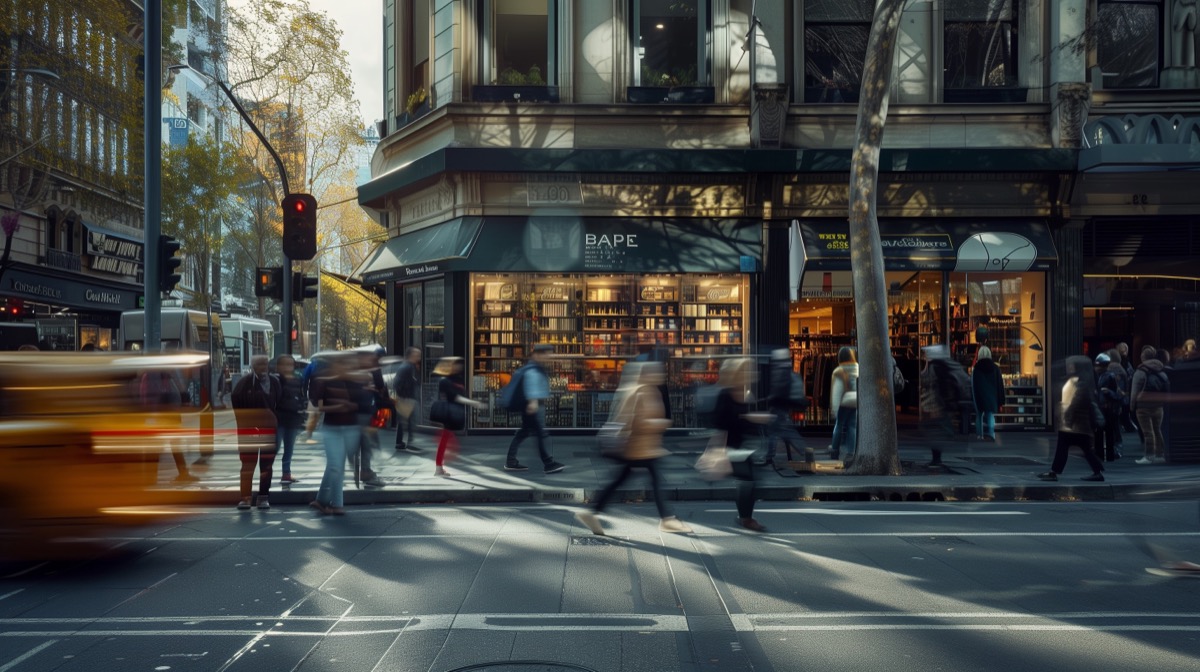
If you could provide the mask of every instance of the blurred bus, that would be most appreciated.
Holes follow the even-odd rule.
[[[208,358],[204,366],[192,371],[187,380],[189,396],[187,404],[196,409],[222,407],[227,375],[222,369],[224,362],[224,339],[221,319],[218,315],[196,310],[165,306],[161,311],[161,342],[163,351],[178,350],[205,354]],[[140,352],[144,350],[145,330],[145,311],[124,311],[121,315],[117,349]]]
[[[250,371],[251,358],[257,355],[265,355],[270,359],[274,354],[273,326],[269,321],[244,315],[235,315],[222,318],[221,325],[224,336],[224,357],[230,378],[230,389],[240,377]]]

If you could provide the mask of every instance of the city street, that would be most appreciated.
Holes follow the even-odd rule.
[[[652,504],[614,504],[603,517],[611,537],[593,537],[572,517],[576,508],[552,504],[455,506],[358,506],[343,517],[319,517],[307,508],[277,506],[269,512],[207,509],[181,525],[105,539],[107,548],[67,561],[5,565],[0,583],[0,672],[59,670],[311,670],[448,671],[461,669],[642,671],[699,670],[1195,670],[1200,651],[1200,580],[1156,577],[1145,570],[1167,559],[1200,559],[1200,525],[1196,501],[1142,503],[764,503],[755,514],[770,530],[762,536],[735,529],[731,502],[679,503],[675,512],[696,530],[694,535],[660,534]]]

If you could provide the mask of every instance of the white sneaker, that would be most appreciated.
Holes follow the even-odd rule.
[[[1136,464],[1141,465],[1149,465],[1153,463],[1153,460],[1148,458],[1143,457],[1135,461]]]
[[[663,532],[676,533],[692,533],[694,530],[673,516],[671,517],[663,518],[660,523],[659,530]]]
[[[574,515],[577,520],[588,528],[594,535],[604,535],[605,533],[601,523],[596,515],[589,511],[577,511]]]

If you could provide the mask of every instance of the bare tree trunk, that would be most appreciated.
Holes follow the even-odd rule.
[[[894,55],[902,13],[908,0],[881,0],[876,8],[867,48],[859,102],[855,144],[853,149],[849,201],[849,229],[858,344],[859,377],[858,388],[858,445],[852,471],[861,474],[899,475],[895,405],[891,379],[891,358],[888,324],[886,279],[876,209],[880,152],[893,77]]]

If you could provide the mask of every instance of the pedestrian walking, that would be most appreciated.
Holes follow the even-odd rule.
[[[390,409],[392,404],[383,381],[379,363],[380,348],[357,352],[357,369],[351,379],[351,385],[356,394],[359,412],[358,419],[360,428],[359,445],[348,457],[353,469],[356,484],[360,483],[366,488],[383,488],[387,485],[372,468],[372,460],[379,447],[378,430],[375,420],[376,414],[382,409]]]
[[[613,478],[598,496],[590,511],[577,512],[575,517],[595,534],[604,535],[604,529],[598,517],[620,485],[626,481],[634,470],[645,470],[649,476],[660,520],[659,531],[673,533],[690,533],[692,529],[673,515],[661,487],[662,477],[658,470],[658,460],[669,453],[663,446],[662,437],[671,422],[666,416],[659,387],[666,383],[666,369],[660,361],[628,362],[623,371],[622,381],[613,403],[616,420],[627,424],[628,433],[619,467]]]
[[[716,430],[723,433],[733,475],[737,483],[736,503],[737,513],[736,524],[751,531],[765,532],[766,528],[752,517],[757,496],[754,471],[749,459],[751,452],[743,448],[748,436],[771,420],[770,413],[750,413],[750,404],[754,400],[749,388],[754,384],[754,362],[748,357],[736,357],[724,361],[718,373],[718,388],[712,414],[712,424]]]
[[[999,411],[1005,397],[1004,384],[1000,370],[993,360],[990,348],[982,345],[978,350],[976,362],[971,372],[972,394],[976,415],[976,424],[977,436],[980,440],[995,441],[995,416]]]
[[[836,419],[832,438],[830,459],[840,459],[843,446],[846,450],[845,462],[853,461],[857,439],[857,388],[859,372],[855,351],[846,345],[839,349],[837,357],[838,363],[831,376],[831,415]]]
[[[531,359],[514,373],[507,390],[508,408],[521,413],[522,424],[509,446],[504,469],[510,471],[525,471],[529,468],[518,461],[518,450],[522,442],[529,436],[534,436],[546,475],[563,471],[566,466],[554,460],[547,450],[548,433],[545,428],[545,402],[550,396],[549,378],[545,366],[553,352],[553,345],[539,344],[534,347]]]
[[[172,418],[179,422],[182,403],[182,382],[176,372],[162,368],[153,368],[143,371],[138,381],[138,394],[143,408],[157,417],[165,420]],[[177,473],[172,482],[179,484],[189,484],[198,482],[199,478],[190,473],[182,447],[176,439],[166,439]]]
[[[469,398],[463,380],[463,361],[461,357],[444,357],[433,370],[434,375],[442,376],[438,384],[439,398],[431,409],[430,419],[441,424],[435,461],[435,476],[447,477],[452,475],[443,468],[448,453],[452,455],[457,453],[458,448],[455,432],[465,428],[466,407],[483,408],[485,404]]]
[[[1095,451],[1100,460],[1112,462],[1121,457],[1120,446],[1120,413],[1127,400],[1124,389],[1124,370],[1119,362],[1113,361],[1111,353],[1101,353],[1095,358],[1099,401],[1104,420],[1104,426],[1097,433]]]
[[[1104,481],[1103,466],[1093,450],[1093,438],[1097,429],[1103,425],[1103,416],[1099,406],[1092,363],[1086,356],[1071,356],[1066,361],[1065,370],[1068,377],[1062,388],[1056,447],[1050,471],[1038,475],[1041,480],[1056,481],[1064,470],[1070,448],[1076,447],[1081,450],[1093,473],[1080,479],[1086,481]]]
[[[361,431],[359,421],[359,383],[354,368],[357,358],[349,354],[337,354],[330,358],[329,362],[313,381],[310,393],[319,413],[323,414],[322,436],[326,455],[326,466],[316,499],[309,505],[323,514],[344,515],[344,485],[347,455],[358,448]]]
[[[396,409],[398,418],[395,448],[396,452],[422,453],[421,449],[413,444],[413,433],[416,422],[417,394],[419,387],[420,366],[422,358],[421,349],[414,347],[409,347],[401,364],[396,371],[393,386],[396,397]]]
[[[315,443],[313,435],[320,421],[321,414],[312,395],[314,381],[322,375],[327,364],[324,360],[325,355],[315,356],[306,366],[301,376],[309,403],[304,435],[306,443]]]
[[[1154,346],[1146,345],[1141,352],[1141,360],[1133,375],[1131,388],[1130,405],[1142,433],[1144,456],[1135,462],[1140,465],[1147,465],[1157,462],[1165,462],[1165,440],[1162,428],[1165,409],[1170,390],[1170,384],[1163,362],[1157,359],[1157,350]]]
[[[777,446],[781,443],[785,446],[787,459],[792,460],[792,450],[805,452],[806,462],[813,462],[811,451],[801,437],[792,419],[792,414],[795,410],[807,408],[809,403],[805,393],[804,380],[793,370],[791,352],[788,348],[780,348],[772,351],[770,360],[769,377],[768,407],[773,417],[768,427],[767,449],[762,464],[773,465],[777,451]]]
[[[281,395],[276,409],[278,449],[281,453],[281,485],[291,485],[300,481],[292,476],[291,465],[296,439],[304,424],[308,400],[303,388],[303,382],[296,369],[294,356],[283,354],[276,359],[276,373],[281,383]]]
[[[955,419],[959,420],[969,434],[970,416],[973,409],[971,382],[961,364],[951,358],[947,347],[939,344],[923,347],[922,353],[926,360],[926,364],[920,375],[920,402],[926,437],[930,444],[932,459],[928,467],[943,467],[942,458],[944,450],[959,444],[959,434],[955,429]]]
[[[234,388],[231,397],[238,428],[238,452],[241,465],[239,483],[240,498],[236,508],[248,511],[252,506],[251,490],[255,464],[259,469],[260,480],[256,505],[260,509],[270,509],[269,496],[273,466],[276,456],[276,434],[277,420],[275,413],[282,395],[282,386],[278,377],[268,372],[268,358],[264,355],[256,355],[251,358],[251,373],[243,376]]]

